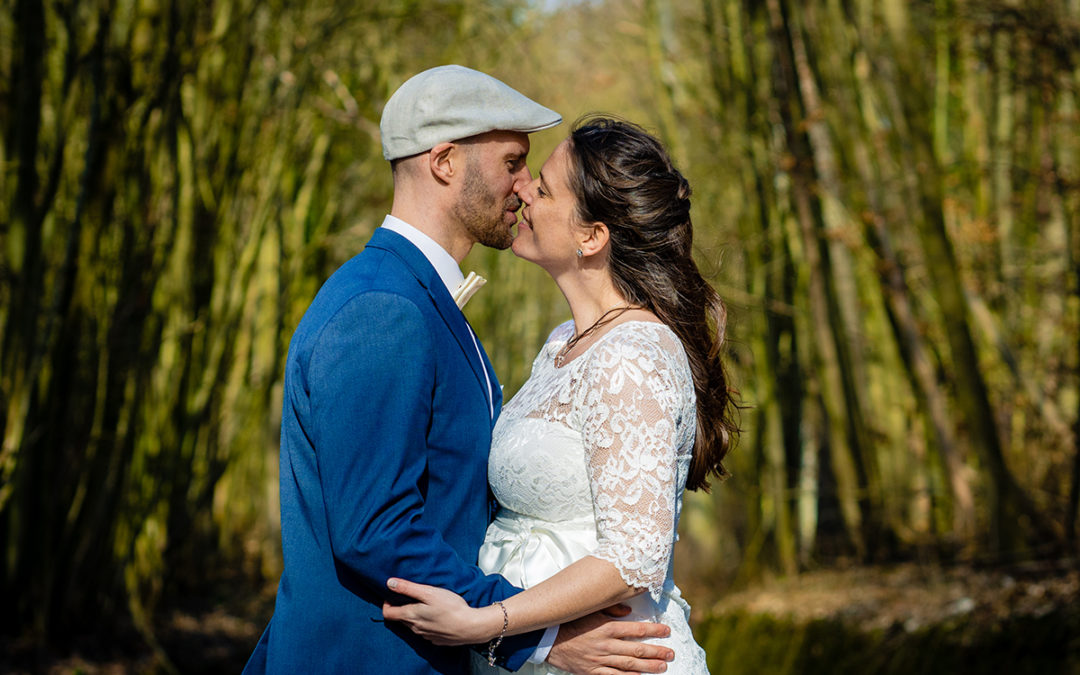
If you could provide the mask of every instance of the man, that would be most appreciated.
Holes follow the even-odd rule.
[[[516,193],[532,179],[525,163],[531,132],[557,125],[562,118],[492,77],[458,66],[443,66],[412,77],[387,102],[381,123],[383,150],[393,169],[394,197],[391,212],[360,254],[341,267],[323,286],[293,335],[286,361],[280,459],[281,518],[284,564],[274,614],[244,673],[467,673],[468,655],[465,649],[434,646],[381,617],[387,579],[393,576],[451,589],[475,606],[489,605],[519,591],[498,575],[485,575],[474,565],[492,510],[486,475],[491,433],[501,405],[501,390],[485,353],[451,295],[463,279],[458,265],[475,243],[501,249],[509,247],[520,201]],[[581,672],[602,664],[655,673],[670,650],[617,638],[666,635],[666,626],[612,622],[594,615],[556,629],[505,639],[496,654],[499,664],[514,670],[531,658]]]

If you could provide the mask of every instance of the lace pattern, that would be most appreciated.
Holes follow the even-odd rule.
[[[647,590],[657,603],[670,576],[671,555],[695,434],[695,397],[689,365],[678,338],[663,323],[629,322],[616,326],[562,369],[554,367],[554,356],[572,334],[572,321],[556,328],[534,362],[530,379],[505,407],[495,431],[488,479],[501,505],[516,512],[554,522],[590,514],[595,518],[598,545],[592,555],[612,563],[628,585]]]

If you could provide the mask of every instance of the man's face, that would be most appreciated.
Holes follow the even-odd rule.
[[[529,135],[518,132],[496,131],[480,135],[462,144],[466,160],[464,183],[453,209],[454,215],[473,239],[480,244],[500,250],[508,248],[513,241],[512,227],[517,223],[517,211],[522,204],[516,193],[531,181],[531,175],[525,162],[529,147]]]

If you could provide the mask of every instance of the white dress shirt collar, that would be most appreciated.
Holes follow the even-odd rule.
[[[464,279],[464,277],[456,260],[434,240],[413,226],[398,218],[387,214],[381,226],[404,237],[420,250],[436,271],[451,296]]]

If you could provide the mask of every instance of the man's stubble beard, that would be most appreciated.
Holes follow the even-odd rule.
[[[521,202],[517,195],[512,195],[500,205],[497,213],[491,213],[496,205],[497,198],[487,185],[480,174],[470,162],[467,166],[465,180],[461,194],[453,209],[453,213],[466,230],[479,244],[502,251],[509,248],[513,241],[513,236],[509,227],[503,222],[506,211],[519,209]]]

